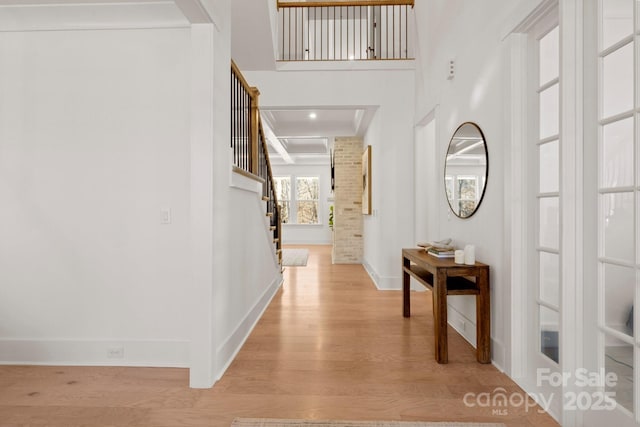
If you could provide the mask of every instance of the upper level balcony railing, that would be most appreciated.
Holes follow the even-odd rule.
[[[285,1],[280,0],[278,4],[279,22],[279,61],[337,61],[360,60],[390,60],[413,59],[412,28],[414,0],[366,0],[315,2]]]

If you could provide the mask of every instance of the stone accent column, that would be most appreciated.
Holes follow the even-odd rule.
[[[363,233],[362,201],[362,172],[361,167],[363,148],[363,139],[354,137],[340,137],[335,139],[334,147],[335,157],[334,221],[333,244],[333,262],[337,264],[357,264],[362,263],[364,250]]]

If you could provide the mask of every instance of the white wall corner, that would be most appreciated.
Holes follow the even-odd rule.
[[[214,23],[213,18],[209,14],[203,5],[199,0],[174,0],[175,4],[189,21],[190,23],[194,24],[210,23]]]
[[[281,274],[277,275],[258,300],[245,316],[230,336],[226,338],[222,344],[217,348],[217,358],[220,362],[221,367],[216,374],[216,379],[220,379],[232,362],[249,336],[283,283],[283,278]]]
[[[373,282],[377,289],[383,291],[391,290],[400,291],[402,290],[402,276],[381,276],[367,261],[363,261],[363,266]],[[416,283],[414,283],[412,278],[411,289],[415,291],[421,291],[425,288]]]
[[[201,7],[205,10],[208,15],[218,31],[222,32],[228,25],[223,18],[225,16],[230,16],[230,0],[191,0],[191,1],[199,3]]]
[[[190,183],[190,211],[191,273],[192,305],[191,309],[190,386],[194,388],[207,388],[213,386],[216,361],[212,346],[214,331],[211,320],[213,311],[213,261],[214,257],[213,240],[213,207],[214,181],[213,128],[214,109],[211,100],[214,96],[214,49],[213,26],[208,24],[200,24],[191,26],[192,54],[191,108]]]

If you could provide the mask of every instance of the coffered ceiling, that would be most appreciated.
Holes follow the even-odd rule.
[[[328,163],[330,151],[333,144],[333,138],[340,136],[363,136],[375,112],[375,108],[367,107],[343,107],[327,108],[300,107],[283,109],[267,108],[261,109],[263,122],[273,133],[272,138],[267,137],[271,146],[272,158],[276,164],[280,162],[287,163]]]

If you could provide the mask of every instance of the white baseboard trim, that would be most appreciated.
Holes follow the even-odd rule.
[[[466,340],[476,349],[476,324],[475,320],[469,319],[450,305],[448,305],[448,309],[447,316],[448,324],[462,336]]]
[[[449,304],[447,314],[448,320],[448,324],[462,336],[467,341],[475,348],[477,348],[477,338],[476,321],[469,319]],[[504,363],[504,348],[501,342],[497,341],[492,338],[491,341],[491,359],[494,366],[502,372],[505,372],[503,365]]]
[[[378,290],[385,291],[393,290],[398,291],[402,290],[402,276],[381,276],[367,261],[363,261],[363,266]],[[416,291],[423,291],[426,289],[424,287],[417,283],[412,279],[411,290]]]
[[[217,348],[217,359],[221,367],[216,375],[216,381],[218,381],[233,361],[273,298],[281,286],[284,280],[281,274],[278,273],[276,277],[240,323],[232,334]]]
[[[506,371],[505,366],[505,351],[502,342],[497,341],[492,338],[491,341],[491,354],[492,364],[499,370],[509,376],[509,372]]]
[[[59,339],[0,339],[0,364],[13,365],[49,365],[72,366],[121,366],[144,367],[170,367],[189,368],[189,341],[120,340],[81,340]]]
[[[321,245],[323,246],[332,244],[331,240],[317,240],[313,241],[309,240],[293,240],[289,239],[287,240],[283,240],[283,245],[303,245],[316,246]]]

